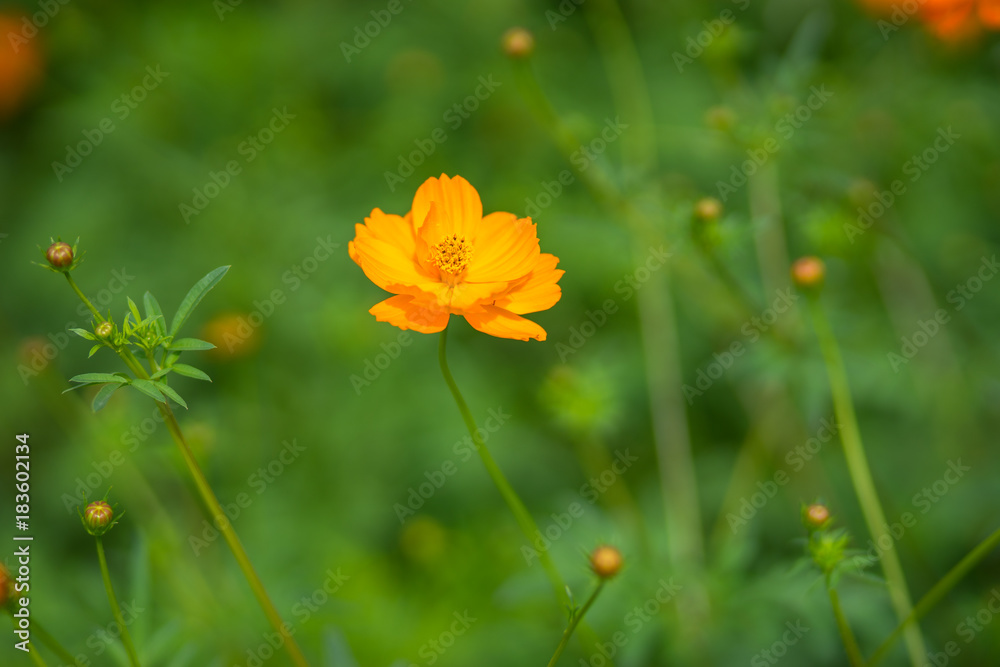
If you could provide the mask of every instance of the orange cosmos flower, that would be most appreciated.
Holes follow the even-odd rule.
[[[484,216],[479,193],[461,176],[450,178],[444,174],[439,178],[430,178],[417,189],[410,212],[403,216],[387,214],[377,208],[356,229],[356,237],[349,245],[349,255],[375,284],[395,295],[369,309],[377,320],[423,333],[440,332],[447,326],[451,314],[463,316],[477,330],[501,338],[546,340],[546,330],[519,315],[550,309],[562,295],[557,283],[564,271],[556,269],[558,257],[540,252],[535,226],[529,218],[518,218],[512,213],[497,212]]]
[[[1000,29],[1000,0],[862,0],[862,4],[879,14],[906,19],[912,13],[916,11],[932,33],[941,39],[956,42],[974,36],[982,28],[995,30]]]

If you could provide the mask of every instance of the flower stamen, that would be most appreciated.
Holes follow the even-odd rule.
[[[464,271],[471,260],[473,249],[472,245],[463,237],[453,234],[432,247],[430,259],[441,270],[452,275],[457,275]]]

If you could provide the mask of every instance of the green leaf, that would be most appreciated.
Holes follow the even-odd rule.
[[[101,344],[97,344],[90,349],[88,356],[88,358],[92,357],[103,345]]]
[[[96,336],[90,332],[84,329],[78,328],[73,328],[69,330],[79,336],[88,340],[97,340]]]
[[[116,374],[100,373],[85,373],[70,378],[70,382],[76,382],[88,384],[97,383],[112,383],[125,384],[129,382],[129,379]]]
[[[150,377],[151,380],[155,380],[169,373],[174,369],[168,367],[166,368],[162,368],[158,371],[152,374]]]
[[[95,413],[102,409],[107,403],[110,398],[121,386],[120,384],[109,383],[105,385],[98,391],[93,400],[92,405],[92,409]]]
[[[157,401],[162,402],[166,402],[166,399],[157,386],[157,384],[148,380],[136,379],[130,384],[143,393]]]
[[[186,403],[177,392],[170,387],[165,383],[161,381],[158,381],[153,383],[159,391],[168,396],[186,409],[188,407]]]
[[[141,324],[143,320],[136,305],[130,297],[127,297],[127,302],[130,310],[134,318],[137,325]]]
[[[194,285],[185,297],[174,316],[169,331],[169,336],[175,336],[183,324],[208,291],[214,287],[222,278],[230,267],[222,266],[212,271]]]
[[[167,348],[172,351],[196,351],[213,349],[217,346],[209,342],[193,338],[183,338],[172,341]]]
[[[165,322],[161,308],[154,296],[148,290],[143,297],[145,311],[147,318],[153,318],[153,325],[155,330],[161,337],[166,335],[166,331]]]
[[[174,366],[176,361],[180,358],[180,352],[175,352],[167,355],[163,366],[170,367]]]
[[[184,364],[174,364],[172,370],[178,374],[184,376],[197,379],[211,382],[210,377],[202,371],[194,367]]]

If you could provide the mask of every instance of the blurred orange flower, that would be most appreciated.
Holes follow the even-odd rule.
[[[982,28],[996,30],[1000,29],[1000,0],[861,0],[862,4],[876,13],[887,16],[897,27],[907,20],[911,14],[917,13],[933,34],[942,39],[950,41],[959,41],[975,34]]]
[[[442,332],[452,314],[463,316],[476,329],[493,336],[523,340],[546,340],[545,329],[520,315],[550,309],[562,295],[557,283],[564,271],[556,269],[558,257],[540,252],[536,229],[530,218],[518,218],[512,213],[497,212],[484,216],[479,193],[463,178],[443,175],[424,182],[415,194],[411,211],[404,216],[387,214],[376,208],[356,230],[356,237],[349,245],[349,254],[373,283],[395,295],[369,309],[377,320],[423,333]]]
[[[39,82],[42,77],[43,69],[41,54],[34,39],[25,38],[25,26],[29,25],[29,19],[21,16],[0,15],[0,34],[4,42],[0,45],[0,118],[6,118],[19,108],[30,92]]]

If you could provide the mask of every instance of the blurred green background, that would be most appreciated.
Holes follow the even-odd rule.
[[[840,340],[876,482],[890,522],[911,511],[918,520],[897,543],[915,599],[996,526],[1000,281],[985,279],[969,298],[954,296],[997,253],[1000,194],[1000,41],[989,33],[953,46],[939,43],[913,19],[887,37],[861,8],[841,0],[622,2],[651,98],[657,165],[645,170],[629,162],[626,147],[648,129],[613,105],[615,54],[599,50],[605,1],[447,3],[441,0],[359,3],[54,1],[5,4],[0,141],[0,344],[3,350],[0,556],[13,564],[13,436],[29,432],[32,451],[32,609],[35,619],[93,665],[124,665],[90,539],[79,525],[73,495],[111,493],[126,517],[105,540],[119,597],[137,610],[131,628],[145,665],[255,665],[271,631],[222,541],[213,539],[181,461],[149,398],[123,390],[95,417],[87,390],[61,394],[75,373],[124,370],[107,350],[87,359],[88,344],[64,330],[90,324],[62,278],[31,264],[53,236],[79,241],[86,258],[74,275],[83,291],[118,318],[149,289],[171,313],[194,281],[221,264],[233,267],[187,325],[185,334],[213,339],[220,349],[184,358],[212,375],[212,385],[178,377],[172,384],[191,405],[178,415],[222,503],[251,498],[233,522],[272,596],[314,665],[545,665],[566,625],[539,564],[523,558],[524,540],[478,459],[461,444],[465,431],[436,364],[437,336],[408,335],[366,313],[384,295],[348,257],[347,243],[374,206],[401,215],[426,177],[461,174],[479,190],[486,211],[531,212],[544,250],[561,258],[563,299],[553,309],[531,316],[549,332],[545,343],[493,339],[452,318],[451,367],[481,425],[493,409],[508,416],[487,443],[544,531],[579,503],[584,511],[553,540],[550,551],[580,602],[593,587],[585,555],[602,541],[618,545],[628,562],[587,616],[602,642],[624,633],[614,661],[624,666],[773,664],[788,623],[809,628],[779,659],[787,665],[846,665],[820,575],[804,565],[800,504],[822,498],[864,551],[869,537],[835,440],[797,469],[785,455],[806,442],[832,414],[825,369],[800,298],[765,331],[754,323],[788,286],[789,259],[815,253],[828,263],[824,300]],[[514,24],[535,32],[531,69],[569,130],[587,144],[612,120],[630,125],[586,166],[638,201],[672,258],[633,297],[620,286],[646,260],[648,244],[597,202],[578,173],[552,197],[561,173],[576,168],[530,110],[500,37]],[[650,395],[648,379],[664,372],[693,388],[735,341],[746,348],[701,394],[677,398],[690,432],[701,509],[676,508],[698,519],[705,555],[680,564],[672,559],[664,499],[652,418],[668,409]],[[932,653],[954,640],[962,651],[947,664],[993,665],[1000,654],[1000,625],[985,624],[968,642],[960,625],[1000,591],[999,556],[991,555],[921,623]],[[870,653],[897,623],[882,586],[875,578],[846,577],[840,592],[863,651]],[[771,137],[779,148],[727,197],[718,222],[691,222],[695,200],[712,195]],[[666,353],[656,325],[642,333],[640,308],[664,307],[668,275],[678,341]],[[779,471],[790,479],[733,531],[729,519]],[[891,360],[940,308],[949,318],[905,364]],[[626,449],[637,460],[601,494],[586,482]],[[850,230],[897,180],[906,187],[862,235]],[[959,136],[923,170],[913,164],[947,128]],[[560,664],[603,665],[605,658],[573,641]],[[30,664],[1,634],[0,664]],[[932,486],[958,460],[971,469],[955,484]],[[584,326],[609,298],[617,308],[601,326]],[[422,149],[411,176],[386,179]],[[22,42],[24,13],[43,26]],[[287,442],[302,449],[290,464],[278,459]],[[809,107],[814,86],[832,94]],[[899,646],[886,664],[908,664]]]

